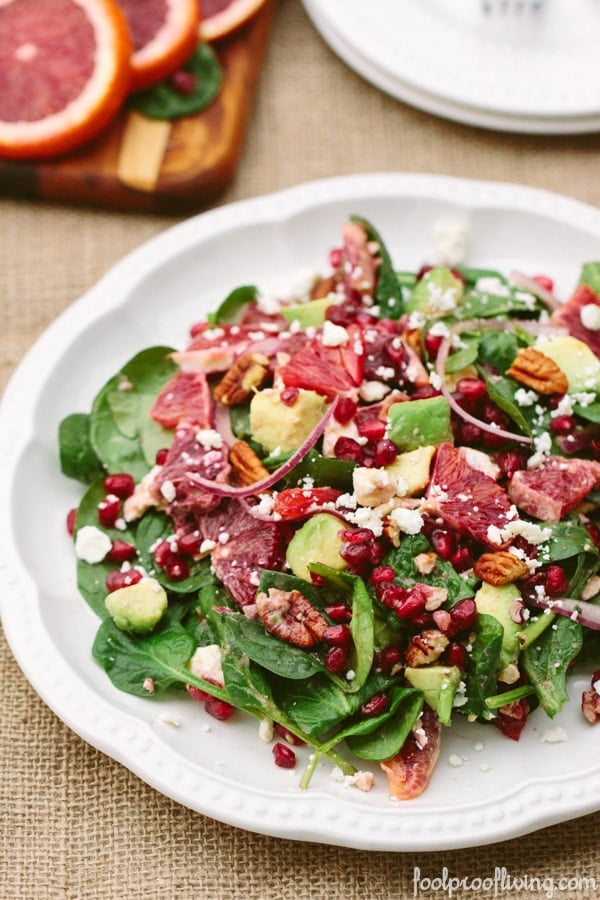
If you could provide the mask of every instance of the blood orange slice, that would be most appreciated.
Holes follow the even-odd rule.
[[[0,157],[31,158],[51,156],[71,150],[97,134],[113,117],[129,90],[131,45],[125,19],[111,0],[9,0],[0,0]]]
[[[183,65],[190,57],[198,42],[199,12],[197,0],[117,0],[127,20],[133,44],[134,51],[131,62],[132,72],[132,89],[137,91],[160,81]]]
[[[212,42],[225,37],[244,25],[264,4],[267,0],[197,0],[201,13],[200,36],[203,41]]]

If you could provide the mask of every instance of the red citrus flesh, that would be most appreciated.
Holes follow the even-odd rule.
[[[267,0],[197,0],[201,12],[200,35],[201,39],[208,42],[212,42],[224,38],[244,25],[264,4]]]
[[[177,70],[189,59],[198,42],[199,12],[197,0],[117,0],[128,22],[134,50],[131,62],[132,70],[132,90],[141,90],[163,79]]]
[[[112,0],[12,0],[1,0],[0,5],[0,156],[16,158],[32,158],[52,156],[71,150],[93,137],[112,119],[129,90],[131,45],[125,20]]]

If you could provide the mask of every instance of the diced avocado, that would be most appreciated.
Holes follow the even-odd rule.
[[[402,496],[414,496],[420,494],[428,484],[430,477],[430,466],[436,447],[428,445],[400,454],[393,463],[384,468],[398,484],[398,493]]]
[[[311,326],[317,327],[323,324],[327,308],[333,303],[337,302],[336,298],[328,296],[310,301],[306,303],[282,308],[281,312],[289,322],[298,321],[303,328]]]
[[[477,592],[474,599],[479,613],[491,615],[502,625],[504,631],[499,663],[499,672],[503,673],[507,666],[516,664],[521,647],[519,636],[523,629],[521,625],[515,622],[511,616],[511,605],[521,597],[520,592],[514,584],[495,586],[484,582]]]
[[[168,602],[167,594],[161,585],[155,579],[146,577],[138,582],[111,592],[105,599],[105,605],[115,624],[119,629],[140,633],[145,633],[150,631],[157,625],[167,608]]]
[[[423,692],[425,701],[437,714],[442,724],[449,725],[451,720],[454,698],[461,679],[461,670],[455,666],[437,666],[433,665],[415,668],[407,667],[404,672],[407,681],[415,688]]]
[[[405,309],[409,313],[418,311],[423,313],[428,317],[440,317],[452,314],[460,303],[463,293],[463,283],[447,267],[433,268],[419,280],[405,305]]]
[[[436,396],[430,398],[403,402],[394,404],[389,408],[389,421],[388,436],[401,451],[409,451],[429,445],[436,445],[452,440],[450,409],[449,404],[443,396]]]
[[[600,361],[589,347],[583,341],[571,336],[562,336],[547,341],[537,346],[538,350],[555,362],[567,377],[569,393],[596,391],[600,388]]]
[[[321,563],[339,571],[346,569],[347,565],[339,553],[342,542],[338,534],[344,526],[337,517],[327,513],[320,513],[308,519],[305,523],[295,534],[289,543],[286,554],[286,560],[294,575],[307,581],[311,581],[308,566],[313,563]]]
[[[282,402],[279,391],[271,388],[255,393],[250,403],[250,427],[253,438],[269,452],[276,450],[283,452],[297,449],[319,422],[325,413],[327,408],[323,398],[314,391],[300,389],[296,400],[291,406]]]

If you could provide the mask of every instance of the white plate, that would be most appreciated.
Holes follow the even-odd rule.
[[[463,723],[445,734],[440,761],[425,795],[401,807],[388,800],[383,776],[369,795],[334,782],[329,764],[321,766],[309,791],[297,790],[298,773],[275,768],[269,746],[258,740],[256,721],[239,715],[224,724],[207,717],[202,706],[188,699],[141,700],[117,691],[89,655],[98,620],[76,593],[73,551],[65,530],[65,513],[79,498],[78,486],[59,474],[56,445],[57,424],[66,413],[88,409],[96,390],[132,353],[155,342],[183,343],[189,324],[199,319],[238,283],[256,283],[270,292],[289,284],[300,270],[322,268],[348,214],[359,213],[371,219],[386,237],[398,267],[417,267],[431,257],[434,226],[441,220],[461,223],[470,230],[469,263],[552,273],[564,293],[575,284],[581,261],[600,257],[600,212],[566,198],[522,187],[416,175],[378,174],[323,180],[212,211],[174,227],[129,255],[51,325],[20,365],[5,393],[0,416],[0,577],[3,624],[13,652],[31,683],[56,714],[85,740],[126,765],[154,788],[188,807],[234,825],[278,836],[380,850],[434,850],[469,846],[511,837],[600,808],[600,770],[596,735],[580,717],[578,698],[587,678],[572,679],[572,701],[553,723],[537,712],[518,745],[488,727]],[[539,740],[550,725],[565,727],[568,742],[552,745]],[[447,764],[451,753],[466,757],[460,769]],[[180,718],[180,728],[166,723],[164,716]],[[299,748],[300,763],[306,760],[307,748]]]
[[[600,41],[600,6],[596,0],[574,0],[569,4],[546,0],[546,8],[534,14],[506,15],[481,13],[479,0],[397,0],[378,0],[366,5],[354,0],[304,0],[305,9],[326,42],[351,68],[384,91],[420,109],[470,125],[513,132],[552,134],[587,133],[600,130],[600,75],[594,59],[594,48]]]

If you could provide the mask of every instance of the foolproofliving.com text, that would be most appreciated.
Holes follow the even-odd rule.
[[[443,867],[439,876],[424,876],[419,867],[415,867],[413,873],[413,897],[417,898],[443,894],[449,897],[462,896],[466,893],[491,897],[499,897],[522,893],[535,894],[550,899],[574,892],[580,892],[589,897],[596,896],[596,878],[587,876],[569,877],[538,876],[534,874],[511,875],[506,867],[496,867],[490,876],[454,876],[447,867]]]

